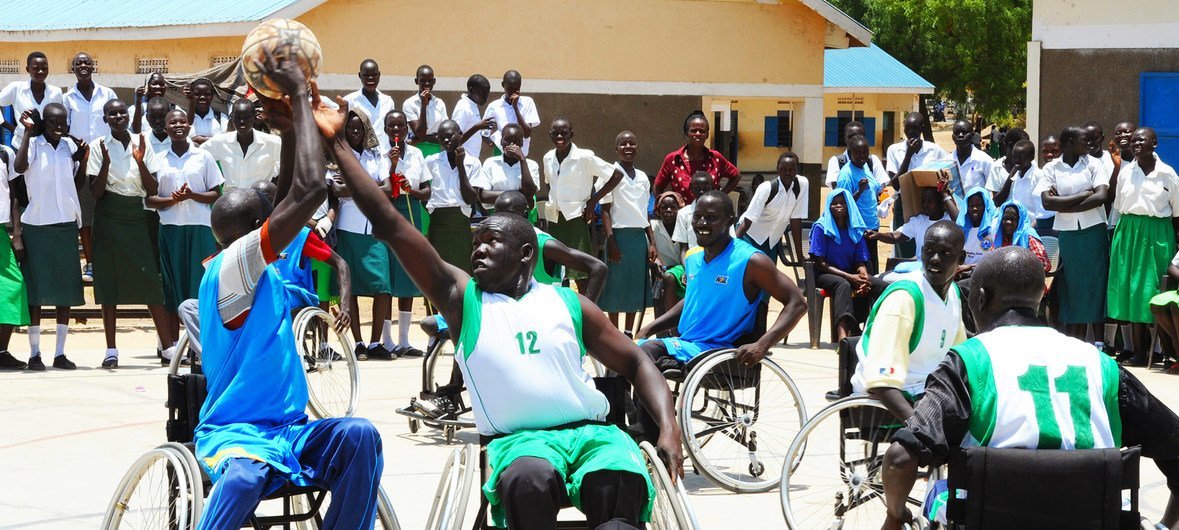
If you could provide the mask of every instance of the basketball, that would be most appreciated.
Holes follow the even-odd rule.
[[[283,91],[255,66],[254,60],[265,64],[265,50],[269,50],[272,55],[277,58],[292,52],[307,78],[312,79],[318,75],[322,53],[320,45],[314,34],[304,25],[291,19],[271,19],[261,23],[248,34],[243,44],[241,62],[245,80],[257,93],[273,99],[280,99],[283,95]]]

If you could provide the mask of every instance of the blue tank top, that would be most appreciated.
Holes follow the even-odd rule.
[[[678,327],[682,340],[706,344],[710,347],[728,347],[733,345],[739,337],[752,331],[756,321],[757,308],[763,294],[759,293],[753,301],[749,301],[744,291],[744,275],[750,256],[761,252],[745,241],[734,238],[726,249],[709,262],[704,261],[705,254],[702,248],[696,247],[689,251],[685,260],[686,292],[683,309]]]
[[[252,307],[243,326],[235,330],[227,329],[218,317],[219,276],[223,255],[219,255],[210,262],[202,279],[198,299],[201,314],[202,362],[207,388],[207,397],[202,408],[195,438],[198,459],[215,481],[229,458],[240,457],[262,461],[297,483],[301,467],[288,439],[308,422],[304,412],[308,399],[308,391],[301,361],[296,352],[291,323],[291,309],[282,278],[274,267],[267,267],[257,285]]]
[[[291,299],[291,308],[297,308],[315,306],[319,306],[319,301],[312,272],[311,259],[303,255],[303,250],[311,231],[309,227],[304,226],[285,250],[277,261],[272,266],[279,272],[288,295]]]

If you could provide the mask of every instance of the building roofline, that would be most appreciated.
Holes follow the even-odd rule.
[[[863,25],[826,0],[797,0],[823,17],[829,22],[844,30],[849,36],[854,44],[860,46],[867,46],[872,42],[873,32]]]
[[[839,86],[837,87],[824,87],[824,94],[928,94],[934,94],[936,90],[932,87],[874,87],[870,86],[852,87]]]

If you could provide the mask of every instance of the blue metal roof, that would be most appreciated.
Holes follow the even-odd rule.
[[[244,22],[262,20],[279,10],[294,4],[299,0],[166,0],[151,2],[140,0],[5,0],[2,6],[3,16],[0,16],[0,31],[45,31],[104,28],[125,28]]]
[[[825,49],[824,86],[830,88],[872,87],[893,89],[908,88],[932,90],[934,86],[875,44],[868,47],[852,47],[844,49]]]

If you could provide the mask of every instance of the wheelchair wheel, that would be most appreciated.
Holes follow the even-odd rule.
[[[649,526],[654,530],[695,530],[699,527],[694,514],[688,502],[682,479],[673,484],[669,472],[658,456],[655,448],[649,443],[644,441],[639,444],[650,475],[656,490],[656,498],[652,512],[652,519]]]
[[[174,442],[167,442],[156,448],[170,450],[177,454],[184,460],[189,477],[190,495],[189,516],[192,528],[195,528],[203,512],[203,505],[205,497],[204,482],[204,475],[192,449],[182,444]]]
[[[466,512],[466,508],[474,477],[477,472],[479,449],[470,443],[461,448],[454,449],[443,468],[426,528],[428,530],[461,530]]]
[[[833,403],[812,417],[795,438],[785,461],[794,464],[781,470],[781,504],[788,526],[791,530],[846,528],[876,528],[884,518],[885,510],[882,472],[884,455],[893,433],[903,425],[877,400],[866,397],[850,397]],[[915,516],[921,515],[922,498],[909,497],[909,505]]]
[[[187,359],[190,361],[189,370],[194,365],[200,365],[200,360],[195,350],[190,347],[190,338],[186,331],[181,333],[176,343],[173,357],[170,361],[169,368],[169,374],[178,375],[183,367],[180,360]]]
[[[777,472],[783,464],[789,444],[806,420],[805,407],[795,384],[782,368],[770,358],[764,358],[757,365],[745,366],[735,360],[736,350],[728,349],[710,354],[688,373],[679,397],[678,415],[687,450],[696,470],[718,485],[733,492],[765,492],[777,486],[780,478]]]
[[[355,355],[346,336],[333,329],[334,318],[326,312],[318,308],[305,308],[296,315],[294,323],[297,350],[304,363],[309,397],[308,406],[312,415],[319,419],[352,416],[355,411],[359,394],[359,376]]]
[[[377,518],[376,527],[385,530],[400,530],[400,525],[389,499],[383,488],[379,486],[378,491]]]
[[[190,507],[194,505],[194,496],[199,492],[193,484],[192,476],[185,459],[170,448],[156,448],[144,454],[136,461],[122,478],[111,500],[101,526],[103,530],[150,528],[188,529],[194,527],[195,518],[190,512]]]

